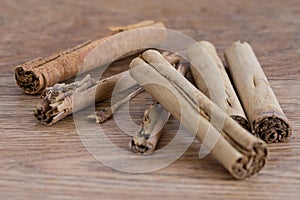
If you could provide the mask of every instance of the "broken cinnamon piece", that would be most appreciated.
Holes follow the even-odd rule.
[[[34,111],[34,116],[41,124],[50,126],[65,118],[65,117],[82,109],[92,104],[92,103],[99,102],[106,99],[110,97],[117,82],[124,76],[129,76],[128,71],[126,71],[101,80],[97,82],[88,75],[80,81],[75,82],[70,84],[57,84],[52,87],[48,87],[44,92],[41,100],[37,105]],[[77,101],[73,102],[74,97],[76,94]],[[131,85],[132,88],[137,85]]]
[[[128,102],[134,97],[144,91],[145,90],[141,87],[138,87],[137,89],[130,93],[129,94],[129,95],[117,102],[112,106],[110,106],[95,112],[95,114],[91,115],[88,116],[89,119],[95,119],[96,121],[96,123],[103,123],[108,120],[112,118],[114,113],[118,110],[119,107]]]

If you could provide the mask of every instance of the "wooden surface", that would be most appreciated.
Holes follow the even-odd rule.
[[[232,1],[191,1],[143,1],[57,0],[42,1],[36,0],[0,0],[0,7],[0,134],[0,199],[148,199],[296,199],[300,197],[300,137],[298,133],[300,129],[300,11],[300,0],[284,1]],[[44,127],[36,123],[32,116],[33,105],[38,101],[38,96],[27,96],[16,86],[13,75],[14,66],[35,57],[44,56],[75,45],[83,41],[100,37],[108,34],[107,26],[127,24],[143,19],[151,19],[163,21],[168,27],[182,32],[198,40],[208,40],[215,44],[220,54],[235,40],[247,41],[252,44],[283,109],[293,125],[293,135],[289,143],[269,145],[270,159],[265,168],[256,176],[244,181],[233,180],[220,164],[209,155],[203,159],[198,159],[199,143],[195,142],[177,161],[165,168],[151,173],[139,174],[123,173],[105,166],[89,154],[81,142],[75,128],[73,118],[69,117],[53,127]],[[128,137],[121,135],[111,122],[104,125],[114,135],[113,142],[126,149]],[[169,134],[177,130],[178,122],[172,118],[166,127],[161,145],[165,144],[171,139]],[[134,115],[137,119],[142,116],[144,104],[140,103],[139,111]],[[115,73],[127,67],[126,66],[115,67],[107,73]],[[139,99],[148,99],[147,95],[141,95]]]

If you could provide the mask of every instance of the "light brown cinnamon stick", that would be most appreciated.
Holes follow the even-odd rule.
[[[143,49],[158,43],[166,36],[163,23],[156,23],[152,21],[145,23],[140,23],[129,26],[125,31],[98,40],[86,42],[75,47],[49,57],[35,59],[20,65],[15,68],[15,76],[17,84],[26,94],[35,94],[40,93],[47,87],[53,86],[55,84],[76,76],[78,73],[82,73],[96,68],[109,63],[124,55],[137,50],[138,49]],[[129,29],[132,28],[139,28],[137,29]]]
[[[265,164],[267,156],[266,144],[262,141],[251,134],[243,128],[234,120],[223,111],[188,81],[178,72],[156,51],[150,50],[143,53],[142,58],[135,58],[130,65],[130,74],[137,82],[169,111],[172,115],[183,123],[204,145],[210,149],[213,155],[230,173],[234,177],[238,179],[244,179],[258,172]],[[224,120],[224,127],[220,122]],[[157,84],[153,84],[154,80]]]
[[[52,87],[47,87],[42,96],[42,99],[35,108],[34,113],[35,118],[44,125],[52,125],[63,119],[67,116],[80,110],[92,104],[92,103],[99,102],[110,97],[115,86],[118,81],[124,76],[129,76],[128,71],[123,72],[101,80],[97,82],[88,75],[84,79],[80,81],[69,84],[57,84]],[[73,101],[75,94],[77,99],[75,102]],[[129,88],[137,86],[135,85],[130,85]]]
[[[290,136],[291,136],[292,132],[291,126],[282,110],[278,101],[259,63],[251,46],[247,42],[241,43],[238,41],[225,51],[225,57],[235,86],[251,125],[254,134],[258,135],[262,139],[268,143],[287,141]]]
[[[189,49],[189,60],[196,65],[191,65],[191,71],[195,81],[200,91],[201,91],[219,106],[226,111],[226,113],[238,122],[242,126],[248,130],[250,130],[249,124],[243,109],[234,89],[229,78],[220,58],[219,57],[215,48],[210,42],[205,41],[201,41],[193,46]],[[210,94],[211,91],[214,94]],[[213,95],[212,98],[209,96]]]
[[[152,104],[146,108],[140,130],[138,132],[137,136],[134,136],[131,140],[129,144],[129,148],[135,152],[137,153],[144,154],[150,154],[154,152],[162,134],[162,130],[168,121],[170,114],[162,105],[155,100],[153,100]],[[179,64],[177,68],[177,69],[181,74],[185,75],[187,71],[188,67],[181,64]],[[171,64],[170,60],[168,60]]]

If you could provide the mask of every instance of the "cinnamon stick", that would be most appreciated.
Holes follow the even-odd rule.
[[[152,50],[148,50],[142,54],[142,58],[135,58],[130,65],[130,75],[141,85],[176,118],[182,122],[206,147],[211,150],[212,155],[229,171],[232,176],[238,179],[244,179],[258,172],[265,164],[268,152],[265,143],[251,134],[243,128],[234,120],[223,111],[214,103],[188,81],[178,72],[156,51]],[[221,125],[220,121],[224,121],[224,126]],[[157,82],[154,85],[153,81]]]
[[[234,119],[242,126],[248,130],[250,130],[249,123],[239,100],[229,78],[222,62],[218,55],[214,45],[209,42],[205,41],[201,41],[190,48],[188,53],[189,59],[195,65],[191,65],[191,71],[195,81],[200,91],[201,91],[208,97],[212,96],[211,100],[224,110],[230,116]]]
[[[121,78],[125,76],[129,76],[128,71],[123,72],[101,80],[97,82],[88,75],[82,80],[69,84],[57,84],[52,87],[47,87],[43,94],[40,102],[39,102],[34,110],[34,116],[41,124],[50,126],[65,118],[65,117],[82,109],[92,104],[92,103],[99,102],[110,97],[116,84]],[[73,100],[75,95],[76,95],[77,100],[75,105]],[[129,85],[128,88],[136,86],[135,84],[133,85]]]
[[[225,51],[225,56],[233,81],[243,105],[244,109],[251,124],[253,133],[257,135],[262,139],[268,143],[277,142],[283,142],[288,140],[292,133],[292,128],[281,108],[279,103],[273,91],[251,46],[247,42],[241,43],[238,41]]]
[[[53,86],[55,84],[76,76],[76,75],[96,68],[103,65],[107,64],[124,55],[139,49],[143,49],[158,43],[164,38],[166,34],[163,24],[159,22],[157,23],[152,21],[150,22],[137,24],[129,26],[125,31],[93,41],[89,41],[72,48],[46,58],[38,58],[15,67],[15,78],[18,86],[28,94],[35,94],[40,93],[47,87]]]
[[[150,154],[154,152],[161,136],[163,127],[167,124],[170,114],[162,105],[155,100],[153,100],[152,104],[146,108],[140,130],[138,131],[137,136],[134,136],[131,140],[129,144],[129,148],[134,152],[142,154]],[[181,64],[179,64],[177,69],[181,74],[185,75],[187,71],[187,67]],[[169,61],[171,64],[173,63]]]

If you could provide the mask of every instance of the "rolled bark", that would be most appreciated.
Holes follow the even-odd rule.
[[[190,132],[194,134],[206,147],[210,149],[213,155],[230,173],[234,177],[238,179],[243,179],[251,176],[259,171],[265,164],[268,152],[265,143],[251,134],[243,128],[234,120],[223,111],[188,81],[178,72],[156,51],[149,50],[143,53],[142,58],[135,58],[130,65],[130,75],[141,85],[176,118],[181,121]],[[224,121],[224,127],[220,122]]]
[[[149,154],[153,153],[156,147],[161,136],[163,127],[164,127],[168,120],[170,116],[170,112],[166,111],[164,107],[156,101],[154,100],[152,104],[146,108],[145,113],[144,111],[143,121],[140,129],[137,136],[134,136],[131,140],[129,144],[129,147],[133,152],[143,154]]]
[[[37,105],[34,110],[34,116],[41,124],[49,126],[54,124],[68,116],[94,103],[99,102],[106,99],[110,97],[117,82],[124,76],[129,76],[128,71],[123,72],[101,80],[97,82],[88,75],[82,80],[69,84],[57,84],[52,87],[48,87],[44,92],[41,101]],[[128,88],[136,87],[136,84],[130,85],[129,83]],[[76,96],[77,100],[74,102],[73,100]]]
[[[251,124],[253,133],[259,136],[260,138],[268,143],[277,142],[283,142],[288,140],[292,133],[291,125],[289,123],[273,91],[251,46],[247,43],[241,43],[238,41],[225,51],[225,57],[235,86],[242,103],[247,116]]]
[[[226,113],[234,119],[243,127],[248,130],[250,130],[249,123],[247,119],[239,99],[237,96],[223,64],[217,53],[216,48],[209,42],[205,41],[201,41],[190,48],[188,53],[189,61],[195,65],[191,65],[191,71],[194,79],[200,91],[201,91],[215,103],[219,106],[226,111]],[[211,96],[210,92],[214,93],[216,95]]]
[[[162,134],[162,131],[164,127],[167,123],[170,116],[170,113],[159,103],[155,100],[153,100],[152,104],[146,108],[140,130],[138,132],[137,136],[134,136],[129,143],[129,148],[134,152],[142,154],[150,154],[154,152]],[[181,64],[179,64],[177,68],[177,69],[181,74],[185,75],[187,71],[188,67]],[[173,61],[168,60],[171,65]]]
[[[109,63],[128,53],[141,49],[148,48],[160,42],[166,35],[163,23],[143,23],[132,26],[134,29],[127,30],[116,34],[93,41],[89,41],[75,47],[51,56],[50,57],[38,58],[15,67],[15,77],[17,85],[28,94],[37,94],[42,92],[46,87],[50,87],[55,84],[76,76],[76,75],[96,68]]]

